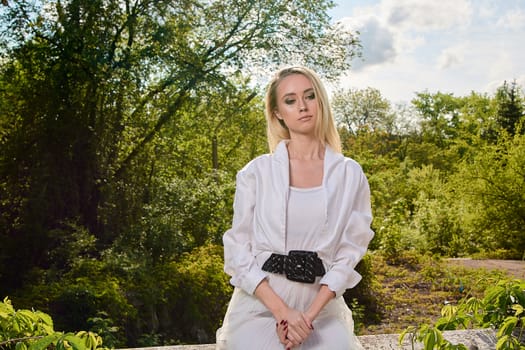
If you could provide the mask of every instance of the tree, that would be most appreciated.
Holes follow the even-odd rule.
[[[336,92],[332,99],[332,104],[336,120],[353,134],[357,134],[360,131],[366,130],[373,131],[383,131],[392,134],[395,129],[395,115],[392,111],[389,101],[382,97],[380,91],[369,87],[362,90],[341,90]]]
[[[495,100],[497,107],[497,115],[496,119],[499,125],[511,135],[513,135],[517,132],[524,134],[525,132],[523,124],[525,120],[525,100],[522,92],[516,82],[517,81],[512,82],[510,85],[505,81],[502,86],[498,88],[495,96]]]
[[[508,252],[508,256],[517,259],[521,259],[525,250],[525,238],[523,234],[523,228],[525,224],[525,193],[523,189],[525,185],[525,137],[521,134],[513,137],[502,137],[495,146],[491,144],[482,147],[478,153],[471,159],[465,159],[458,172],[451,180],[459,192],[457,208],[461,208],[458,220],[464,229],[477,244],[480,250],[494,252],[499,249]]]
[[[495,143],[497,140],[499,128],[495,117],[497,108],[492,97],[485,94],[480,94],[472,92],[470,95],[463,98],[464,103],[460,110],[460,119],[461,123],[458,132],[458,136],[455,141],[460,147],[474,147],[473,152],[476,152],[479,146],[488,143]]]
[[[463,104],[462,99],[455,97],[451,94],[447,94],[439,92],[432,94],[426,92],[418,93],[416,98],[411,101],[420,115],[421,119],[421,132],[424,140],[435,144],[441,148],[445,148],[449,141],[457,136],[456,132],[459,122],[459,111]]]

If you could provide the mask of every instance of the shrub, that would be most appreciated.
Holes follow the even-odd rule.
[[[10,300],[6,297],[0,304],[0,348],[8,350],[44,350],[52,347],[56,350],[63,350],[67,349],[80,350],[86,350],[107,349],[102,346],[103,342],[101,337],[92,332],[80,331],[76,333],[66,333],[55,331],[53,325],[53,320],[48,314],[38,311],[24,309],[20,310],[15,310]]]
[[[380,310],[379,311],[380,304],[377,299],[376,288],[375,284],[377,283],[374,275],[372,263],[373,255],[368,252],[363,258],[356,267],[356,271],[360,273],[362,277],[362,279],[356,287],[346,291],[344,295],[345,300],[352,310],[355,324],[355,331],[357,334],[364,323],[375,323],[380,321],[381,317]]]
[[[222,246],[210,244],[196,248],[190,253],[186,253],[177,261],[169,264],[163,273],[167,274],[160,279],[166,281],[165,310],[172,323],[169,330],[165,328],[165,333],[179,342],[191,342],[206,343],[214,341],[216,329],[220,326],[233,290],[229,282],[229,278],[223,271],[223,250]]]
[[[83,258],[74,263],[71,270],[60,275],[60,279],[56,276],[50,276],[51,271],[41,272],[40,281],[25,291],[16,299],[24,305],[32,305],[39,309],[52,315],[55,325],[66,332],[71,332],[79,329],[98,332],[105,334],[107,346],[120,346],[125,344],[124,330],[129,319],[135,317],[135,309],[128,301],[125,291],[126,287],[125,282],[116,277],[108,269],[106,263],[88,258]]]
[[[408,327],[400,336],[400,345],[407,334],[412,334],[412,341],[417,340],[423,343],[426,349],[442,349],[446,350],[459,349],[468,349],[462,344],[454,345],[443,338],[442,331],[461,328],[478,327],[487,328],[492,327],[498,329],[496,350],[521,350],[525,348],[522,342],[525,336],[525,280],[503,280],[486,289],[483,299],[472,297],[465,298],[457,305],[448,304],[441,310],[441,316],[433,327],[425,324],[417,327]]]

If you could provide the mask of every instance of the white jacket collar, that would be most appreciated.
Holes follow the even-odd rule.
[[[290,140],[281,140],[277,146],[274,152],[273,157],[275,161],[282,165],[282,178],[284,182],[282,185],[286,188],[289,186],[289,156],[287,148],[287,144]],[[334,151],[329,145],[325,145],[324,168],[323,185],[326,185],[327,176],[325,175],[329,174],[333,166],[334,166],[339,162],[343,160],[344,156],[339,153]]]

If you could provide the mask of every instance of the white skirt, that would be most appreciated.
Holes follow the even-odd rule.
[[[245,292],[239,288],[235,288],[231,299],[221,328],[217,330],[216,345],[216,350],[284,350],[284,345],[280,343],[276,330],[276,321],[271,313],[258,298]],[[301,350],[324,350],[328,349],[335,350],[359,350],[363,349],[354,333],[354,325],[351,312],[342,296],[330,301],[323,309],[313,323],[314,330],[301,346],[293,348]],[[301,311],[306,311],[315,297],[320,287],[318,277],[315,284],[310,284],[290,281],[282,275],[274,274],[269,274],[269,283],[276,293],[291,307]]]

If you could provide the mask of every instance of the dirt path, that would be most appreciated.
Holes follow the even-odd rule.
[[[484,260],[466,259],[458,258],[456,259],[449,259],[449,263],[454,264],[460,264],[466,267],[473,268],[483,268],[489,270],[502,270],[507,271],[510,275],[515,277],[521,279],[525,280],[525,261],[517,260],[494,260],[488,259]]]

